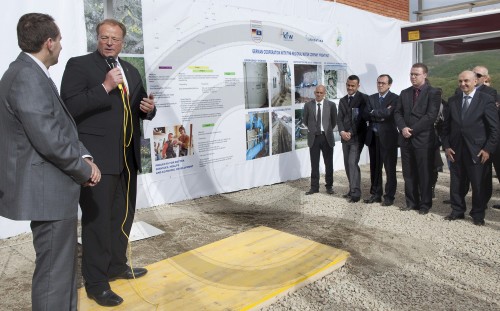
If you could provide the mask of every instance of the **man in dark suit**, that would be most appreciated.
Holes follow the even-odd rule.
[[[366,135],[366,122],[362,115],[365,109],[366,103],[368,100],[368,96],[358,91],[360,84],[359,76],[352,75],[348,77],[346,84],[347,95],[340,99],[339,105],[338,122],[338,128],[341,138],[344,162],[346,173],[349,183],[349,191],[345,196],[350,203],[358,202],[361,196],[360,181],[360,172],[359,163],[360,155]]]
[[[397,155],[398,143],[397,145],[398,133],[394,120],[394,112],[399,96],[389,91],[393,81],[390,76],[386,74],[382,74],[377,79],[377,86],[378,92],[370,96],[366,109],[366,114],[369,120],[369,127],[366,139],[366,144],[369,148],[370,159],[371,197],[363,201],[367,203],[382,202],[382,206],[390,206],[394,202],[397,184],[396,173]],[[386,174],[386,179],[384,201],[381,200],[383,194],[382,183],[382,166],[384,166]]]
[[[447,108],[444,113],[443,134],[443,144],[447,158],[451,161],[450,170],[451,179],[450,184],[450,193],[452,212],[444,218],[451,221],[464,218],[466,208],[465,197],[468,191],[469,181],[472,188],[472,207],[470,212],[474,225],[484,225],[485,210],[489,199],[489,189],[487,183],[491,182],[491,168],[490,155],[496,148],[499,139],[498,124],[499,126],[498,115],[493,97],[476,89],[475,88],[477,78],[473,71],[464,71],[458,77],[459,84],[463,94],[455,95],[449,99]]]
[[[488,69],[483,66],[477,66],[472,69],[477,79],[476,90],[487,94],[493,97],[495,101],[497,97],[497,90],[485,84],[486,80],[489,79]],[[490,156],[491,161],[495,170],[498,179],[500,182],[500,144],[498,144],[496,149]],[[488,198],[487,202],[491,198],[493,189],[492,178],[492,173],[488,178],[491,182],[487,184],[488,193]],[[498,112],[500,117],[500,109]]]
[[[152,96],[147,96],[138,70],[117,55],[122,51],[126,29],[123,24],[115,20],[107,19],[98,24],[96,28],[98,44],[96,52],[87,55],[73,58],[68,61],[62,81],[61,93],[66,105],[76,121],[80,138],[92,153],[103,174],[102,180],[99,186],[83,190],[80,197],[80,205],[82,209],[82,271],[88,296],[102,306],[116,306],[124,300],[110,289],[109,281],[119,278],[136,278],[146,274],[147,270],[143,268],[130,268],[127,264],[126,249],[135,211],[137,172],[141,170],[140,153],[140,119],[153,119],[156,110]]]
[[[424,216],[432,206],[432,189],[431,176],[434,164],[435,142],[436,137],[434,127],[441,101],[441,92],[426,83],[428,69],[426,65],[421,63],[416,63],[411,67],[410,78],[412,86],[402,91],[398,100],[394,114],[395,122],[400,133],[398,140],[401,150],[402,167],[405,184],[405,192],[406,206],[400,209],[405,211],[414,209]]]
[[[494,154],[493,155],[493,165],[494,165],[497,177],[499,180],[500,182],[500,142],[498,145],[497,143],[497,148]],[[499,113],[499,120],[500,118],[500,94],[497,94],[496,101],[496,106]],[[500,209],[500,205],[498,204],[496,204],[491,207],[495,209]]]
[[[21,16],[17,26],[18,44],[22,51],[3,76],[0,82],[0,215],[13,220],[31,220],[31,227],[36,254],[35,269],[32,281],[32,310],[77,310],[76,273],[77,210],[80,185],[92,186],[99,182],[100,172],[91,161],[90,154],[79,141],[75,122],[64,106],[56,88],[48,73],[49,67],[56,64],[61,50],[61,34],[52,17],[46,14],[31,13]]]
[[[322,152],[325,166],[325,175],[326,189],[328,194],[333,194],[333,149],[335,142],[333,134],[333,130],[336,125],[337,113],[337,109],[335,104],[325,98],[326,90],[323,85],[318,85],[315,90],[315,100],[309,102],[304,105],[303,123],[308,127],[308,145],[310,149],[311,173],[311,186],[305,195],[310,195],[319,192],[319,168],[320,152]]]

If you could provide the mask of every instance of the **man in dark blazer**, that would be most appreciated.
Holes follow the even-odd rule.
[[[382,206],[390,206],[394,202],[397,184],[396,173],[397,155],[398,143],[397,145],[398,133],[394,120],[394,112],[399,96],[389,91],[393,81],[390,76],[386,74],[382,74],[377,79],[377,86],[378,92],[370,96],[366,109],[366,114],[369,121],[369,127],[366,139],[366,144],[369,148],[370,162],[370,173],[371,185],[370,189],[371,197],[363,201],[366,203],[382,202]],[[386,175],[385,193],[383,203],[382,200],[383,191],[382,186],[383,181],[382,176],[382,165],[385,169]]]
[[[484,66],[478,65],[480,66],[475,66],[472,70],[476,77],[477,81],[475,87],[476,90],[490,95],[495,99],[497,96],[497,90],[485,84],[487,78],[489,79],[488,69]],[[497,173],[497,177],[500,182],[500,174],[498,174],[500,171],[500,144],[499,144],[493,154],[490,155],[491,161]],[[488,198],[487,200],[488,202],[492,195],[493,186],[492,182],[484,185],[486,185],[487,189],[486,193]],[[463,93],[460,86],[455,89],[455,95],[462,95]],[[443,201],[446,203],[451,204],[451,199]],[[486,176],[487,180],[492,180],[492,175],[490,177]],[[469,188],[467,184],[466,192],[468,192]],[[499,111],[499,117],[500,115],[500,109]]]
[[[335,144],[333,130],[336,125],[337,113],[337,109],[335,104],[325,98],[326,90],[323,85],[318,85],[315,90],[315,100],[309,102],[304,105],[303,123],[308,127],[308,145],[310,149],[311,173],[311,186],[305,195],[310,195],[319,192],[319,170],[320,152],[322,152],[325,166],[325,174],[326,190],[328,194],[333,194],[333,148]]]
[[[358,91],[360,84],[360,78],[354,74],[348,77],[346,84],[347,95],[340,99],[339,105],[338,122],[338,130],[341,137],[342,146],[345,170],[349,183],[349,191],[345,196],[350,203],[358,202],[361,196],[359,158],[366,136],[366,122],[363,117],[363,113],[368,99],[367,95]]]
[[[496,100],[497,96],[497,90],[485,84],[487,78],[489,79],[488,69],[484,66],[477,66],[472,69],[477,79],[476,90],[487,94],[491,96]],[[497,177],[500,182],[500,144],[498,144],[496,149],[490,156],[490,160],[494,166]],[[487,184],[488,193],[487,191],[488,197],[488,202],[491,197],[493,189],[493,183],[491,182]],[[487,178],[492,182],[492,174]],[[498,112],[500,117],[500,109]]]
[[[32,310],[77,310],[76,273],[77,214],[80,185],[93,186],[99,181],[100,173],[96,166],[91,161],[90,154],[79,141],[75,122],[63,104],[56,87],[50,78],[48,68],[57,63],[61,47],[61,34],[52,17],[46,14],[31,13],[21,16],[17,26],[18,44],[22,51],[16,60],[12,62],[0,81],[0,215],[13,220],[31,220],[34,248],[36,252],[35,269],[32,281]]]
[[[447,158],[451,161],[450,170],[450,193],[452,212],[444,218],[451,221],[464,218],[466,208],[465,197],[468,191],[469,181],[472,188],[472,207],[470,212],[474,225],[484,225],[485,212],[490,195],[488,193],[489,189],[487,183],[491,182],[491,167],[490,156],[496,149],[499,137],[498,126],[498,115],[493,97],[476,89],[475,88],[477,78],[473,71],[464,71],[457,77],[462,93],[449,98],[447,108],[444,113],[443,134],[443,144]]]
[[[401,150],[402,167],[405,184],[405,192],[406,206],[400,209],[405,211],[414,209],[424,216],[432,206],[432,189],[431,176],[434,164],[435,142],[436,136],[434,128],[434,123],[437,117],[441,101],[441,92],[437,89],[430,86],[426,81],[428,70],[427,65],[420,63],[416,63],[411,67],[410,78],[412,86],[402,91],[398,100],[394,114],[395,122],[400,133],[398,140]]]
[[[102,306],[116,306],[124,300],[110,289],[109,281],[119,278],[136,278],[146,274],[147,270],[143,268],[130,268],[127,264],[126,249],[135,211],[137,172],[141,170],[140,153],[140,119],[153,119],[156,110],[152,96],[148,97],[137,69],[127,62],[119,58],[126,32],[125,25],[115,20],[107,19],[97,25],[96,29],[98,42],[97,51],[87,55],[73,58],[68,61],[62,80],[61,93],[66,105],[76,121],[80,138],[92,153],[97,164],[101,169],[103,176],[99,186],[82,190],[80,201],[82,212],[82,271],[88,296]]]

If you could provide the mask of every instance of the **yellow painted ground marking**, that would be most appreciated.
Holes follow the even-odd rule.
[[[266,227],[258,227],[247,231],[156,263],[148,266],[149,274],[134,281],[120,280],[111,283],[112,289],[125,300],[120,306],[113,308],[101,307],[87,297],[83,288],[79,290],[79,310],[132,310],[136,311],[155,310],[155,307],[142,300],[135,291],[134,287],[139,288],[149,301],[159,304],[158,310],[189,311],[214,310],[250,310],[271,303],[278,297],[292,290],[308,284],[341,267],[349,256],[348,252]]]

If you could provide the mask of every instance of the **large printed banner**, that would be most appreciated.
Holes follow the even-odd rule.
[[[149,91],[155,95],[158,110],[155,119],[143,123],[142,156],[144,172],[139,176],[137,207],[149,207],[214,194],[240,190],[310,176],[309,152],[306,141],[307,129],[301,124],[303,103],[313,99],[315,86],[322,84],[327,87],[327,97],[337,103],[344,96],[346,77],[354,73],[362,79],[360,91],[370,94],[376,93],[376,77],[383,73],[392,75],[394,82],[392,91],[396,93],[408,86],[412,52],[410,45],[401,45],[399,28],[402,22],[329,1],[305,0],[188,0],[184,1],[164,0],[87,0],[75,1],[51,0],[41,1],[28,0],[3,4],[9,14],[2,21],[2,34],[9,47],[0,63],[2,74],[19,52],[15,30],[19,17],[28,11],[52,14],[61,29],[63,49],[58,64],[50,68],[52,79],[59,85],[67,60],[71,57],[95,51],[95,25],[106,16],[112,16],[124,22],[128,28],[125,47],[121,55],[145,73],[145,82]],[[0,238],[30,230],[28,223],[13,222],[0,217]],[[344,169],[341,146],[337,132],[334,156],[334,169]],[[363,150],[361,162],[367,162],[367,152]]]
[[[408,83],[407,73],[410,66],[411,50],[399,44],[399,22],[348,7],[325,2],[306,1],[308,9],[298,14],[283,14],[292,6],[299,6],[300,1],[281,1],[277,2],[209,1],[184,2],[172,1],[143,1],[143,15],[159,18],[143,19],[145,58],[148,87],[157,100],[158,112],[156,118],[144,127],[144,136],[150,139],[152,162],[152,173],[141,177],[150,200],[138,204],[148,206],[275,183],[308,176],[310,172],[309,153],[306,139],[307,129],[301,124],[303,103],[314,99],[314,88],[320,84],[326,85],[328,98],[338,103],[338,99],[345,95],[345,83],[348,75],[355,74],[361,76],[362,91],[374,94],[376,77],[382,73],[389,73],[397,80],[404,76],[403,85]],[[339,136],[336,132],[337,143],[334,154],[335,169],[343,169],[343,162]],[[312,19],[307,14],[316,13],[318,18]]]

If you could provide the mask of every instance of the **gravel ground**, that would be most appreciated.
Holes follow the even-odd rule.
[[[170,204],[138,211],[135,219],[145,221],[165,231],[163,235],[133,243],[133,255],[135,266],[150,264],[255,227],[263,225],[348,251],[351,255],[344,267],[308,285],[284,295],[261,309],[271,311],[288,310],[500,310],[500,211],[487,209],[486,226],[474,226],[470,218],[452,222],[442,220],[451,210],[442,201],[448,197],[449,172],[440,174],[433,207],[430,213],[422,216],[414,211],[403,212],[398,210],[404,203],[402,174],[398,171],[398,191],[394,206],[383,207],[379,204],[349,203],[340,196],[347,191],[347,182],[344,171],[337,171],[334,178],[335,195],[327,195],[322,188],[319,194],[305,196],[304,192],[309,188],[309,178],[279,184]],[[4,294],[0,304],[0,310],[30,310],[30,280],[34,264],[34,254],[29,233],[17,237],[0,241],[0,289]],[[369,182],[369,167],[362,166],[362,189],[364,198],[368,196]],[[493,197],[490,205],[500,201],[499,185],[495,179]],[[470,207],[470,194],[466,200]]]

